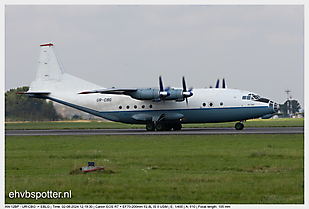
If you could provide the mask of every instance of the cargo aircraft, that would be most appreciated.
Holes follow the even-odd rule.
[[[29,91],[25,92],[18,92],[21,94],[26,94],[30,97],[48,99],[62,104],[94,115],[108,120],[130,124],[146,124],[146,131],[162,131],[181,130],[182,124],[195,123],[215,123],[236,121],[235,128],[240,131],[244,128],[243,121],[250,119],[262,117],[264,119],[270,118],[279,108],[279,104],[252,92],[227,88],[224,78],[221,87],[218,79],[214,88],[206,88],[198,89],[188,88],[184,76],[181,81],[183,88],[164,88],[161,75],[159,78],[159,88],[105,88],[73,76],[66,73],[55,50],[54,44],[50,43],[40,44],[40,53],[37,70],[36,80],[32,82]]]

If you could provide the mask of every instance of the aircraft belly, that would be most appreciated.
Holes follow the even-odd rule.
[[[237,121],[261,117],[266,114],[270,114],[273,113],[273,109],[263,106],[261,107],[241,107],[219,108],[203,108],[199,110],[188,110],[184,112],[180,112],[184,114],[183,124],[184,123],[201,123],[218,122],[222,122]]]
[[[179,121],[182,123],[200,123],[221,122],[238,121],[261,117],[266,114],[270,114],[274,111],[270,108],[263,106],[265,107],[242,107],[220,108],[209,108],[189,109],[185,109],[162,111],[129,111],[113,113],[111,114],[120,119],[120,121],[126,123],[145,123],[149,122],[153,120],[153,118],[158,117],[163,114],[166,116],[163,121],[168,122],[174,122]]]

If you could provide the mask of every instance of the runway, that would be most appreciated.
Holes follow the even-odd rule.
[[[33,136],[56,135],[206,135],[229,134],[304,134],[304,127],[272,127],[266,128],[262,128],[245,128],[240,131],[233,128],[184,128],[180,131],[161,131],[163,132],[155,131],[150,132],[143,129],[76,129],[54,130],[5,130],[5,136]]]

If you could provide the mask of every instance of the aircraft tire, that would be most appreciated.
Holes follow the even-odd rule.
[[[173,124],[173,130],[176,131],[181,130],[182,126],[181,124]]]
[[[146,130],[149,131],[154,131],[155,130],[155,126],[154,123],[150,123],[146,124]]]
[[[238,130],[242,130],[244,127],[243,123],[238,122],[238,123],[235,124],[235,129]]]
[[[156,127],[156,130],[159,131],[165,131],[165,125],[161,123],[158,123]]]

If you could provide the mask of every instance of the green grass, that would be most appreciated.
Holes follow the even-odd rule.
[[[5,129],[8,130],[33,130],[64,129],[120,129],[141,128],[145,128],[144,125],[142,126],[126,124],[114,122],[104,122],[90,121],[92,122],[87,121],[73,122],[75,121],[69,122],[65,122],[59,121],[61,122],[32,122],[10,123],[5,123]]]
[[[295,119],[290,118],[287,118],[283,119],[259,119],[249,120],[245,122],[244,123],[245,127],[303,127],[304,125],[304,118],[293,118]],[[191,124],[185,124],[184,127],[197,128],[209,128],[213,127],[218,128],[234,128],[236,122],[229,122],[227,123],[219,123]]]
[[[98,122],[94,121],[90,122],[86,122],[82,121],[83,122],[34,122],[12,123],[5,123],[5,130],[16,130],[51,129],[131,129],[131,128],[135,129],[140,128],[144,129],[146,125],[134,125],[112,122]],[[246,127],[299,127],[304,126],[304,118],[297,118],[293,119],[277,119],[261,120],[263,119],[250,120],[244,123]],[[225,128],[230,127],[234,128],[236,122],[231,122],[227,123],[223,123],[189,124],[184,124],[183,127],[186,128],[205,128],[220,127]]]
[[[290,203],[304,204],[304,134],[278,134],[276,135],[223,135],[201,136],[57,136],[27,136],[5,137],[5,203],[9,204],[24,203],[75,203],[171,203],[223,203],[228,204],[257,203]],[[72,199],[9,199],[8,193],[16,190],[22,192],[26,190],[30,192],[45,191],[72,191]],[[80,174],[78,168],[87,165],[87,161],[93,161],[98,165],[105,167],[105,171]]]

